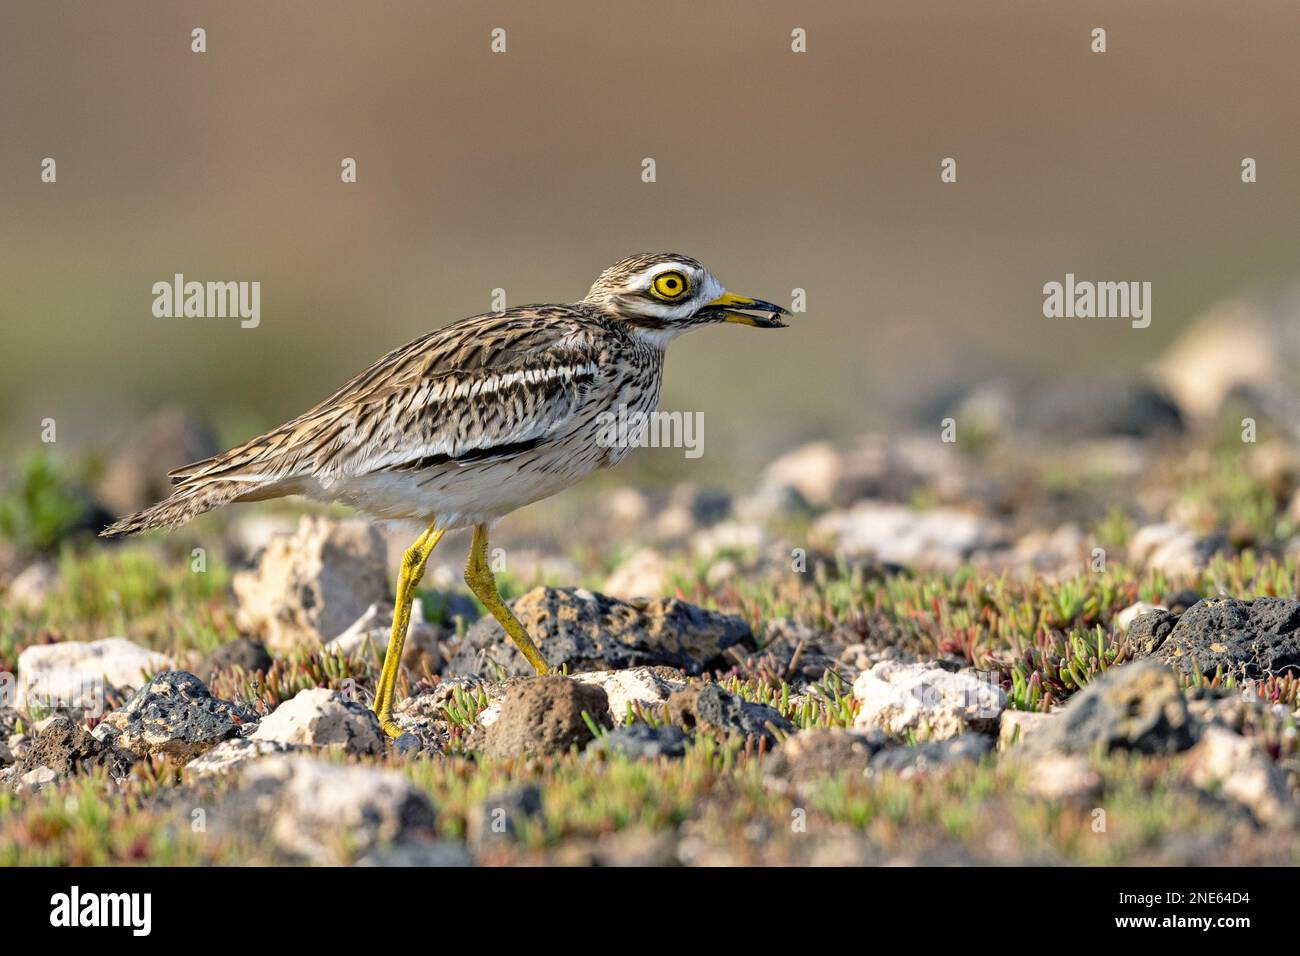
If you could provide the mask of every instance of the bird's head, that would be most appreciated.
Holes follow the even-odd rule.
[[[643,331],[651,338],[670,338],[682,331],[708,324],[734,322],[761,328],[784,328],[781,316],[790,314],[786,309],[767,301],[727,292],[721,283],[694,258],[677,254],[640,254],[623,259],[602,272],[583,301]]]

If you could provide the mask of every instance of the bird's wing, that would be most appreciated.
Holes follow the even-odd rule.
[[[472,318],[440,329],[391,352],[300,417],[224,453],[169,473],[180,484],[219,478],[261,484],[310,475],[327,484],[335,478],[363,475],[377,470],[428,467],[434,464],[477,460],[524,451],[565,427],[580,407],[600,373],[605,356],[596,322],[567,306],[537,306]]]

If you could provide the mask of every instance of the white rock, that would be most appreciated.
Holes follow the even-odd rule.
[[[384,736],[377,719],[372,712],[338,692],[323,688],[314,688],[302,691],[260,721],[259,727],[249,739],[336,749],[353,754],[376,754],[384,751]]]
[[[57,780],[59,776],[57,772],[48,766],[40,766],[22,775],[19,779],[17,788],[19,792],[36,792]]]
[[[760,484],[793,488],[809,503],[815,506],[824,506],[830,503],[844,469],[843,457],[829,442],[814,442],[791,450],[770,463],[764,471]]]
[[[254,760],[298,750],[297,746],[277,741],[237,738],[223,742],[185,765],[182,774],[189,781],[228,775]]]
[[[664,595],[669,587],[672,563],[657,551],[644,547],[634,553],[624,561],[609,575],[601,589],[603,593],[627,599],[642,597],[659,597]]]
[[[1200,540],[1196,534],[1176,521],[1145,526],[1138,530],[1130,541],[1128,551],[1131,560],[1151,571],[1158,571],[1174,578],[1199,574],[1208,566],[1208,554],[1200,545]]]
[[[1270,321],[1268,314],[1246,297],[1221,303],[1197,320],[1179,337],[1153,369],[1154,377],[1171,392],[1179,408],[1198,421],[1208,424],[1231,392],[1239,387],[1258,388],[1262,384],[1289,380],[1290,369],[1279,328]],[[1293,313],[1285,316],[1284,324],[1293,325]]]
[[[860,728],[879,728],[897,736],[912,730],[925,739],[946,739],[970,730],[992,732],[997,731],[999,718],[1006,705],[1006,694],[1000,687],[980,679],[971,671],[952,672],[924,664],[904,664],[885,660],[859,675],[853,687],[855,697],[862,703],[854,725]]]
[[[626,716],[629,705],[636,704],[647,710],[666,701],[669,695],[686,687],[686,681],[670,668],[658,667],[636,667],[623,670],[588,672],[573,675],[573,680],[586,684],[601,687],[608,697],[611,717],[615,726],[620,726]]]
[[[1066,755],[1053,753],[1035,759],[1026,766],[1026,785],[1030,791],[1044,798],[1057,800],[1089,795],[1098,792],[1101,786],[1101,776],[1091,767],[1087,758],[1079,755]]]
[[[867,557],[898,564],[952,569],[964,562],[976,551],[992,549],[1002,542],[1005,534],[997,523],[970,513],[948,508],[919,511],[903,505],[870,500],[865,500],[848,509],[829,513],[817,521],[814,527],[815,533],[832,538],[840,551],[852,557]]]
[[[305,756],[291,755],[272,757],[254,764],[243,775],[244,786],[258,794],[258,809],[270,818],[272,838],[284,849],[319,864],[349,862],[356,856],[410,837],[432,838],[435,816],[427,797],[401,773],[352,765],[341,766]]]
[[[1204,729],[1200,741],[1188,754],[1190,780],[1198,787],[1215,789],[1246,807],[1260,821],[1267,824],[1288,824],[1294,821],[1296,813],[1285,778],[1256,739],[1245,737],[1220,726],[1210,725]]]
[[[1045,722],[1052,719],[1051,715],[1039,712],[1007,709],[1001,713],[997,749],[1004,750],[1022,743],[1040,729]]]
[[[284,653],[299,644],[321,645],[345,632],[371,605],[386,600],[388,592],[385,543],[380,532],[364,520],[338,522],[316,516],[304,516],[294,534],[274,536],[263,553],[256,570],[238,572],[231,582],[239,604],[236,621],[242,633],[260,637],[273,653]]]
[[[141,647],[123,638],[116,637],[90,642],[68,642],[28,646],[19,654],[16,694],[17,708],[29,713],[56,708],[81,708],[95,713],[102,712],[104,697],[104,683],[120,690],[137,689],[147,682],[148,676],[172,669],[174,664],[167,656]]]
[[[49,593],[56,586],[58,579],[57,569],[52,562],[42,561],[28,566],[11,581],[5,596],[7,601],[20,608],[31,611],[38,610],[44,605]]]
[[[376,653],[382,657],[390,639],[394,609],[391,603],[374,603],[346,631],[326,643],[325,647],[352,657],[362,654]],[[410,620],[402,656],[403,663],[414,668],[425,662],[434,672],[441,666],[442,660],[435,630],[425,621],[422,600],[416,597],[412,603]]]
[[[1137,617],[1155,610],[1167,610],[1166,606],[1140,601],[1121,610],[1115,617],[1115,623],[1119,632],[1123,633],[1128,631]]]

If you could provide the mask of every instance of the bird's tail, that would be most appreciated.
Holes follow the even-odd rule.
[[[216,479],[181,485],[171,496],[148,508],[119,520],[100,532],[103,537],[115,537],[134,534],[153,528],[173,528],[186,522],[197,516],[248,494],[252,489],[247,481]]]

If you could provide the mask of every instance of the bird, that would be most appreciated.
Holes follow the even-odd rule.
[[[433,550],[448,530],[473,529],[464,580],[539,675],[549,673],[549,663],[499,593],[488,559],[488,529],[510,512],[572,486],[596,470],[617,464],[635,442],[609,440],[608,416],[624,412],[628,421],[643,421],[659,404],[666,347],[683,332],[726,322],[761,328],[783,328],[790,311],[769,301],[731,293],[698,260],[678,253],[629,255],[602,271],[583,298],[571,304],[522,305],[453,322],[394,349],[298,417],[224,452],[168,472],[176,489],[166,499],[108,525],[100,534],[112,538],[156,528],[173,528],[222,505],[296,495],[323,502],[343,503],[372,518],[416,523],[424,529],[403,555],[398,574],[391,631],[373,702],[374,713],[389,738],[402,735],[393,715],[394,695],[415,592]]]

